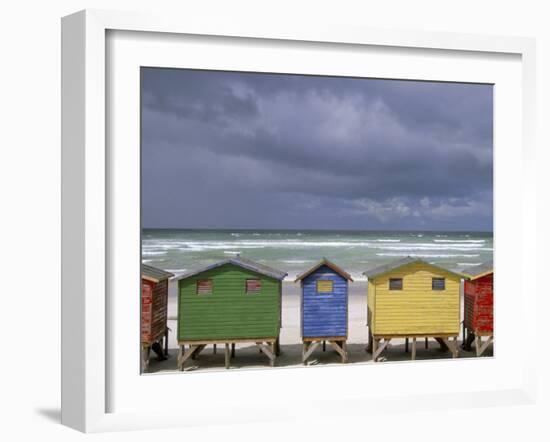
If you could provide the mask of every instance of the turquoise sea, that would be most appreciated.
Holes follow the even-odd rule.
[[[363,279],[362,272],[371,267],[406,256],[418,257],[453,270],[460,270],[483,262],[493,257],[493,235],[489,232],[411,232],[353,231],[263,230],[197,230],[175,229],[144,229],[142,235],[142,261],[177,274],[190,269],[202,267],[237,254],[285,271],[289,274],[287,279],[292,279],[320,259],[325,257],[345,269],[357,280]]]

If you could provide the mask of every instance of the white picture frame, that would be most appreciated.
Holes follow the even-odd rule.
[[[521,241],[514,250],[521,258],[515,269],[522,314],[515,318],[521,326],[525,352],[530,350],[535,334],[535,324],[526,318],[535,316],[536,282],[531,278],[522,278],[529,268],[535,268],[536,183],[532,170],[534,162],[535,44],[533,39],[460,34],[354,28],[342,26],[318,27],[313,24],[296,27],[282,23],[275,24],[235,22],[222,23],[203,20],[138,13],[87,10],[62,18],[62,365],[62,423],[84,432],[205,425],[214,417],[219,422],[253,422],[302,416],[368,415],[381,410],[392,412],[418,407],[423,409],[464,408],[471,406],[473,396],[479,406],[534,403],[536,360],[527,358],[513,364],[509,383],[495,382],[485,389],[479,385],[440,393],[435,390],[408,390],[398,383],[381,391],[336,392],[330,396],[314,395],[307,398],[308,410],[300,403],[290,401],[285,408],[276,400],[260,407],[246,399],[253,393],[244,387],[247,377],[261,383],[269,371],[244,371],[237,373],[209,373],[203,376],[193,375],[194,393],[231,376],[231,387],[226,387],[241,417],[226,416],[224,401],[210,402],[207,409],[199,404],[193,409],[176,409],[168,403],[152,410],[115,408],[108,397],[116,387],[110,371],[115,358],[110,342],[114,324],[121,320],[109,297],[113,285],[108,268],[121,248],[112,247],[118,232],[114,215],[113,172],[108,146],[116,136],[106,131],[106,122],[116,117],[108,106],[109,83],[117,76],[106,68],[120,52],[109,52],[108,33],[140,33],[144,36],[168,36],[172,39],[188,36],[215,36],[226,45],[235,39],[284,45],[292,49],[293,45],[328,45],[333,51],[364,47],[376,48],[381,54],[399,47],[401,52],[427,49],[435,59],[451,54],[468,54],[481,62],[495,54],[511,58],[518,69],[508,87],[511,99],[519,101],[520,108],[506,116],[495,112],[495,120],[510,118],[512,135],[519,142],[510,155],[494,168],[512,167],[514,161],[519,159],[522,185],[510,190],[519,200],[520,209],[506,228],[520,230]],[[342,367],[307,370],[309,378],[293,370],[276,370],[274,385],[284,382],[315,382],[337,374]],[[406,366],[412,377],[434,367],[453,378],[459,370],[473,370],[482,366],[476,361],[456,361],[456,367],[434,361]],[[348,366],[346,377],[401,375],[404,365]],[[513,257],[495,235],[496,266],[506,275],[511,268]],[[498,356],[483,365],[486,370],[497,369],[499,361],[512,361],[513,354],[505,349],[507,344],[498,344]],[[176,392],[180,387],[176,383],[185,381],[183,376],[153,376],[148,383],[163,382],[163,389],[173,381]],[[513,336],[500,319],[497,309],[496,327],[500,337]],[[129,275],[139,282],[139,262],[131,262]],[[339,412],[323,411],[322,405],[338,400]],[[495,131],[495,146],[504,142]],[[139,59],[130,57],[129,63],[137,63]],[[501,317],[506,318],[504,300]],[[495,282],[499,293],[498,270]],[[501,283],[502,292],[509,289]]]

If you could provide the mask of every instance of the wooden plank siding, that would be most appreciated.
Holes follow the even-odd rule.
[[[368,312],[367,317],[367,324],[370,328],[370,332],[372,332],[372,328],[374,323],[374,318],[375,306],[374,308],[375,300],[375,285],[372,281],[368,281],[367,296],[367,308]]]
[[[167,321],[167,307],[168,285],[168,280],[164,280],[157,283],[148,280],[142,279],[142,291],[141,322],[141,340],[142,344],[151,344],[161,338],[165,334]]]
[[[474,331],[474,326],[475,306],[476,294],[475,285],[472,284],[465,280],[464,289],[464,324],[467,329]]]
[[[417,262],[400,267],[369,282],[368,305],[372,313],[372,334],[377,335],[416,335],[459,334],[460,324],[460,277],[420,262]],[[403,278],[403,290],[389,290],[389,278]],[[445,278],[445,290],[432,290],[432,278]]]
[[[348,327],[348,283],[347,279],[341,276],[326,266],[322,266],[302,280],[302,337],[306,338],[319,337],[347,337]],[[328,289],[329,284],[318,283],[325,280],[332,282],[332,291],[322,291]],[[321,291],[317,290],[320,286]]]
[[[178,320],[178,330],[177,335],[178,341],[203,340],[249,339],[256,338],[275,338],[279,336],[280,326],[281,298],[281,281],[229,263],[179,281]],[[212,294],[197,294],[196,285],[198,280],[212,280]],[[261,283],[261,288],[258,293],[246,293],[246,280],[259,279]]]
[[[465,326],[470,330],[476,333],[493,333],[493,273],[487,275],[471,281],[465,281],[464,291],[465,315]]]

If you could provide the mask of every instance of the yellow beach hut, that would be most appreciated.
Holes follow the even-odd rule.
[[[371,351],[375,362],[393,338],[405,339],[407,349],[409,339],[412,338],[412,359],[416,358],[416,342],[418,338],[425,338],[427,343],[429,338],[436,339],[442,347],[450,350],[454,358],[458,355],[457,340],[460,328],[460,283],[463,275],[414,257],[406,257],[368,270],[363,273],[368,279],[368,294],[367,298],[368,312],[369,341],[367,351]]]

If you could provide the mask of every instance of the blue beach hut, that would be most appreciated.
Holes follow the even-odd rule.
[[[306,365],[309,358],[319,345],[323,344],[324,351],[326,341],[341,355],[343,363],[347,362],[348,311],[348,283],[354,281],[349,274],[327,259],[324,258],[308,270],[297,276],[295,282],[301,281],[301,333],[303,345],[302,362]]]

